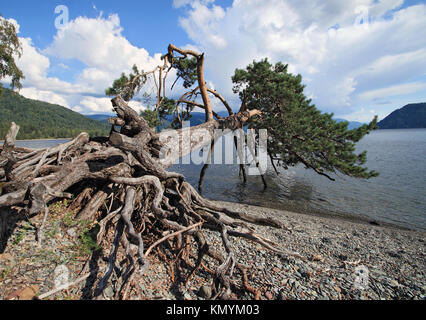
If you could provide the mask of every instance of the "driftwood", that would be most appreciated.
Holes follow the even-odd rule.
[[[156,133],[119,95],[111,100],[117,117],[110,119],[112,129],[109,137],[91,139],[85,132],[65,144],[40,150],[13,147],[19,127],[13,122],[0,153],[0,211],[4,213],[13,206],[19,206],[25,209],[29,216],[48,213],[48,204],[58,198],[73,198],[70,205],[79,212],[75,218],[98,222],[97,238],[99,246],[111,248],[106,272],[98,279],[93,295],[97,299],[102,298],[102,292],[109,280],[119,251],[124,249],[127,265],[117,284],[118,290],[117,298],[126,298],[130,282],[135,272],[143,273],[149,266],[146,258],[153,248],[165,243],[177,252],[188,249],[187,244],[192,244],[192,250],[180,255],[177,261],[184,260],[188,271],[186,282],[192,277],[203,263],[207,255],[219,262],[212,278],[213,298],[228,299],[232,292],[230,281],[235,269],[239,269],[242,276],[243,288],[258,298],[259,293],[248,284],[246,268],[236,262],[236,253],[232,248],[231,241],[233,237],[240,237],[256,242],[277,253],[286,255],[291,254],[279,248],[271,241],[255,234],[250,224],[281,228],[280,222],[229,210],[204,199],[180,174],[166,171],[173,161],[211,142],[215,137],[215,128],[234,130],[242,127],[249,118],[260,114],[257,110],[245,111],[242,105],[241,111],[235,114],[231,111],[228,118],[214,119],[208,95],[209,90],[205,85],[202,74],[203,56],[191,51],[184,51],[170,45],[166,61],[173,61],[173,52],[198,57],[199,86],[206,111],[206,123],[192,128],[182,128],[172,137],[171,146],[180,146],[179,150],[170,149],[166,158],[158,158],[165,144],[164,133]],[[203,233],[205,229],[216,231],[221,237],[225,255],[208,243]],[[109,244],[105,239],[107,225],[115,229],[114,240]],[[192,252],[196,252],[195,264],[191,265],[188,259]],[[115,131],[114,125],[121,125],[120,132]],[[224,101],[220,95],[210,90],[217,98]],[[200,135],[207,135],[209,139],[200,139]]]

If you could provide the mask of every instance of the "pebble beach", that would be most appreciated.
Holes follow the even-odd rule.
[[[424,300],[426,296],[425,257],[426,233],[389,226],[380,226],[363,221],[348,221],[344,219],[309,215],[242,204],[216,201],[216,203],[234,210],[276,219],[283,225],[282,229],[254,226],[256,233],[276,243],[278,247],[290,252],[297,252],[303,259],[289,255],[272,252],[258,244],[239,238],[231,238],[239,263],[247,267],[249,284],[259,291],[261,300],[298,300],[302,299],[325,300],[345,300],[349,299],[376,300],[413,299]],[[50,213],[46,228],[46,236],[40,248],[35,245],[33,231],[26,221],[17,222],[4,250],[0,255],[0,299],[15,300],[41,295],[55,288],[54,272],[58,265],[65,265],[69,271],[69,281],[79,278],[86,259],[83,253],[76,253],[76,235],[68,228],[63,228],[60,221],[65,217],[58,211]],[[210,281],[203,269],[185,285],[176,285],[172,282],[175,276],[169,265],[154,255],[149,258],[150,266],[143,276],[136,275],[128,299],[149,300],[153,299],[182,300],[210,299],[211,295]],[[46,299],[67,299],[76,300],[85,299],[84,289],[88,282],[81,282]],[[241,300],[254,300],[253,294],[237,289],[231,298]],[[207,239],[212,245],[220,244],[221,240],[217,234],[206,231]],[[235,288],[241,287],[241,277],[237,270],[230,280]],[[111,299],[115,292],[112,284],[104,292],[104,299]],[[206,268],[213,267],[214,262],[208,258],[205,264]],[[359,287],[360,268],[365,272]]]

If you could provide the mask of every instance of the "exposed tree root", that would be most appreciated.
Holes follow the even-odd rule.
[[[281,224],[275,220],[232,211],[205,199],[181,175],[166,170],[171,161],[160,161],[158,156],[163,145],[160,138],[135,111],[130,108],[119,96],[111,100],[118,117],[110,121],[121,126],[120,133],[113,128],[109,137],[89,139],[87,133],[82,133],[73,140],[55,147],[41,150],[14,147],[14,141],[20,128],[13,123],[0,153],[0,211],[12,212],[11,207],[18,207],[25,210],[31,216],[44,213],[46,220],[48,204],[58,198],[72,198],[71,207],[78,211],[76,219],[89,220],[97,234],[97,242],[104,252],[109,252],[106,271],[96,276],[91,296],[96,299],[102,299],[105,287],[113,280],[116,299],[127,299],[135,274],[143,275],[149,266],[147,257],[152,251],[167,258],[171,263],[172,280],[187,283],[201,268],[211,271],[213,299],[230,299],[233,288],[232,279],[236,268],[242,274],[242,288],[258,299],[259,292],[248,284],[246,267],[237,263],[237,254],[232,247],[232,237],[240,237],[255,242],[279,254],[301,256],[277,248],[275,243],[256,234],[250,225],[258,225],[282,228]],[[207,95],[205,94],[208,121],[204,124],[191,129],[195,131],[202,129],[208,132],[223,127],[233,130],[241,125],[257,112],[242,111],[225,119],[213,120]],[[183,131],[179,131],[174,144],[185,143],[179,156],[202,145],[195,134],[191,133],[188,140],[183,138]],[[204,234],[206,229],[218,232],[222,241],[222,250],[209,244]],[[207,269],[205,261],[210,256],[218,263],[214,270]],[[126,258],[120,262],[122,268],[118,272],[116,267],[118,255]],[[39,230],[39,243],[43,238],[43,223]],[[115,232],[112,241],[106,241],[111,230]],[[78,279],[72,285],[89,277],[90,273]],[[45,297],[58,292],[54,290],[41,296]],[[168,253],[161,254],[160,246]],[[180,54],[194,54],[188,51]],[[207,89],[201,86],[205,93]]]
[[[175,266],[181,265],[178,261],[184,261],[187,268],[186,283],[198,271],[207,255],[215,258],[219,263],[213,275],[213,299],[228,299],[231,294],[230,280],[236,267],[242,271],[244,288],[258,298],[258,292],[248,285],[245,268],[236,263],[236,254],[232,249],[230,237],[241,237],[254,241],[275,252],[282,253],[272,242],[255,234],[247,223],[282,228],[279,223],[271,219],[256,217],[222,208],[201,197],[193,187],[187,183],[181,175],[169,172],[150,154],[155,136],[145,125],[143,120],[120,101],[118,115],[124,125],[121,135],[112,131],[109,141],[96,142],[83,133],[71,141],[53,148],[35,150],[12,148],[18,127],[12,125],[7,141],[1,152],[2,168],[5,172],[0,197],[0,207],[21,206],[31,214],[44,213],[47,218],[47,204],[56,198],[71,197],[70,190],[75,196],[71,206],[79,210],[76,218],[98,222],[97,242],[104,247],[109,244],[104,241],[107,224],[115,230],[108,261],[108,268],[97,282],[93,295],[94,299],[102,299],[102,292],[114,274],[116,284],[116,298],[126,298],[135,272],[143,273],[148,266],[147,257],[153,249],[161,243],[167,242],[171,249],[178,253]],[[219,232],[226,254],[224,258],[210,247],[203,234],[203,228]],[[114,272],[118,250],[123,250],[127,261],[122,275]],[[191,237],[196,245],[197,257],[194,266],[189,262]],[[42,225],[39,231],[39,242],[42,241]],[[151,244],[144,253],[145,244]],[[85,187],[89,180],[91,187]],[[122,133],[127,130],[128,136]],[[173,273],[179,270],[174,267]]]

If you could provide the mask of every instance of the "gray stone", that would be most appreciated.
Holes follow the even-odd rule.
[[[392,279],[389,283],[391,287],[398,287],[401,285],[397,282],[399,281],[393,280]]]
[[[208,285],[204,285],[202,286],[201,286],[198,292],[198,295],[203,298],[206,299],[210,299],[212,295],[212,290],[210,286]]]
[[[110,286],[108,286],[104,291],[105,296],[109,298],[113,297],[114,295],[114,291],[112,287]]]
[[[75,228],[71,228],[67,230],[67,234],[72,238],[75,238],[76,234]]]

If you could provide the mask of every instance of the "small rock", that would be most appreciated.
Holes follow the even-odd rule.
[[[210,299],[212,294],[212,290],[210,286],[206,285],[202,285],[204,286],[201,286],[198,292],[198,295],[206,299]]]
[[[397,282],[399,281],[393,280],[392,279],[389,283],[391,287],[398,287],[401,285]]]
[[[386,276],[388,275],[384,272],[380,270],[374,269],[372,269],[369,271],[380,276]]]
[[[110,286],[108,286],[104,291],[105,296],[109,298],[114,296],[114,291],[112,287]]]
[[[238,300],[238,296],[234,293],[232,293],[230,299],[233,300]]]
[[[35,297],[38,292],[39,288],[37,285],[33,285],[22,290],[18,295],[18,299],[21,300],[30,300]]]
[[[280,271],[281,270],[277,267],[275,267],[272,269],[275,273],[279,273]]]
[[[388,251],[387,254],[392,257],[397,258],[401,258],[402,256],[398,253],[392,251]]]
[[[321,241],[324,243],[331,243],[331,239],[329,238],[324,237],[320,239],[322,240]]]
[[[315,255],[312,257],[312,261],[321,261],[322,260],[322,256],[320,255]]]
[[[306,269],[302,268],[299,268],[298,272],[301,276],[302,277],[306,278],[310,276],[309,275]]]
[[[1,260],[3,259],[8,261],[12,259],[12,257],[10,253],[2,253],[4,254],[0,254],[0,260]]]
[[[338,257],[340,260],[345,261],[349,258],[345,255],[341,254],[340,255],[339,253]]]
[[[278,300],[286,300],[286,296],[283,291],[280,291],[279,295],[278,296]]]
[[[272,293],[268,291],[268,292],[265,293],[265,297],[270,300],[274,299],[273,298],[273,294]]]
[[[187,292],[185,293],[184,294],[184,299],[187,300],[192,300],[192,299],[191,295]]]
[[[72,238],[75,238],[76,234],[75,228],[71,228],[67,230],[67,234]]]

